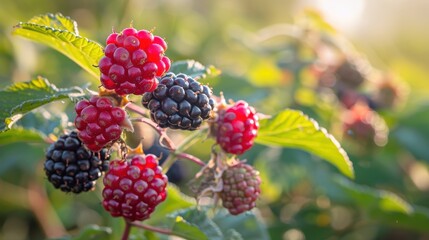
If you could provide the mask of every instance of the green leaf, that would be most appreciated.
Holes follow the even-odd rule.
[[[243,239],[240,233],[239,234],[236,230],[232,229],[230,229],[226,232],[224,240],[225,239],[226,240],[243,240]]]
[[[56,240],[101,240],[108,239],[112,232],[111,228],[106,227],[102,227],[97,225],[89,225],[80,231],[79,235],[72,237],[68,237],[56,238]]]
[[[36,131],[45,136],[51,134],[58,135],[62,135],[69,124],[70,120],[65,112],[58,112],[52,113],[49,109],[43,108],[37,108],[27,114],[17,122],[16,122],[15,126]]]
[[[154,225],[159,224],[165,221],[165,216],[174,212],[180,209],[187,208],[195,205],[195,200],[181,193],[179,189],[173,184],[169,183],[167,187],[167,199],[158,206],[157,206],[156,210],[147,221],[150,224]]]
[[[329,162],[335,166],[345,175],[351,178],[354,178],[354,172],[352,164],[344,150],[333,136],[327,133],[326,129],[319,127],[316,121],[310,118],[299,111],[288,109],[278,114],[272,118],[268,119],[262,119],[260,122],[260,127],[256,141],[258,143],[271,146],[275,146],[295,148],[307,151]]]
[[[76,22],[59,14],[46,14],[33,18],[27,22],[21,22],[14,27],[13,34],[18,35],[48,46],[60,52],[75,62],[92,75],[98,79],[99,77],[99,70],[96,66],[103,55],[103,49],[101,45],[93,41],[79,35]]]
[[[429,209],[424,207],[418,206],[413,206],[413,211],[409,213],[397,212],[388,212],[382,215],[379,215],[378,218],[384,222],[388,223],[396,227],[400,226],[408,229],[412,229],[427,233],[429,224]]]
[[[217,225],[206,215],[206,211],[201,211],[195,208],[189,208],[187,209],[181,210],[169,216],[170,219],[174,219],[174,223],[172,227],[173,232],[177,235],[191,240],[194,239],[200,239],[221,240],[223,239],[223,235],[221,231]]]
[[[53,13],[48,13],[48,14],[36,16],[29,20],[28,23],[30,23],[42,25],[51,27],[56,29],[65,30],[79,35],[76,21],[68,17],[64,17],[61,13],[51,14]]]
[[[183,60],[181,61],[173,62],[173,63],[169,71],[174,73],[176,74],[183,73],[188,75],[194,78],[204,78],[208,76],[216,76],[220,74],[220,70],[217,69],[213,66],[205,66],[198,62],[194,60]]]
[[[20,128],[13,128],[8,131],[0,133],[0,145],[2,145],[14,143],[18,142],[37,143],[45,143],[44,140],[44,136],[40,132],[28,129]]]
[[[408,203],[396,195],[390,192],[384,190],[380,190],[368,187],[354,183],[343,177],[338,177],[333,179],[340,187],[343,192],[360,206],[364,206],[373,214],[380,211],[383,212],[397,212],[409,214],[413,211],[413,207]]]
[[[235,239],[258,240],[266,240],[270,239],[265,226],[256,216],[253,211],[234,216],[228,213],[225,209],[220,209],[217,213],[212,220],[221,230],[224,233],[225,237],[230,236],[230,239]],[[229,231],[232,229],[235,233]]]
[[[429,163],[429,151],[427,151],[427,147],[429,144],[429,129],[427,128],[427,124],[429,120],[429,106],[423,105],[418,109],[399,120],[397,127],[393,130],[391,135],[405,148],[418,159],[424,160]]]
[[[189,239],[202,239],[219,240],[223,239],[238,240],[242,239],[251,240],[268,240],[269,237],[264,225],[256,216],[253,212],[249,212],[235,216],[231,215],[224,209],[216,210],[216,214],[211,218],[207,216],[214,210],[209,207],[201,207],[201,209],[191,208],[181,210],[169,216],[170,219],[174,219],[172,230],[177,235]],[[197,232],[198,228],[201,232]]]
[[[210,239],[196,226],[188,222],[183,218],[179,216],[175,218],[175,222],[171,229],[173,233],[177,236],[179,236],[189,240],[197,240],[202,239],[200,240],[208,239],[206,240]]]
[[[53,101],[68,98],[73,98],[80,97],[84,95],[83,91],[79,88],[58,89],[55,85],[52,84],[46,79],[39,77],[39,78],[26,82],[16,83],[0,91],[0,132],[4,131],[10,128],[12,124],[22,117],[26,113],[36,108]]]

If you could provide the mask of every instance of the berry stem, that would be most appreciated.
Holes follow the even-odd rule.
[[[135,104],[130,102],[131,103],[129,103],[124,107],[131,111],[136,113],[144,117],[148,116],[147,115],[147,112],[141,107]]]
[[[126,221],[125,222],[125,228],[121,239],[124,240],[128,240],[132,224],[130,222]]]
[[[185,153],[178,153],[174,155],[178,158],[189,160],[201,166],[205,166],[207,164],[198,158],[192,155]]]
[[[150,231],[159,233],[167,235],[175,235],[171,230],[160,228],[148,225],[142,224],[141,222],[135,221],[133,222],[127,222],[127,224],[133,226],[144,229]]]
[[[163,129],[157,126],[157,124],[151,120],[147,118],[143,117],[144,118],[132,118],[131,121],[136,122],[141,122],[146,124],[153,128],[160,136],[160,142],[164,141],[166,145],[165,146],[169,149],[176,149],[176,147],[174,143],[168,136],[166,133],[165,129]]]
[[[165,129],[161,128],[154,122],[146,117],[140,118],[132,118],[131,121],[136,122],[141,122],[146,124],[153,128],[160,136],[160,143],[164,142],[166,144],[160,144],[168,149],[172,153],[166,160],[162,165],[163,171],[165,174],[176,160],[178,158],[189,160],[201,166],[205,166],[204,162],[198,158],[189,154],[183,152],[197,141],[201,140],[202,136],[207,135],[208,128],[204,128],[197,131],[185,138],[180,145],[176,147],[175,143],[171,140],[167,134]],[[126,106],[132,106],[130,107],[141,115],[143,111],[139,106],[130,103]]]
[[[165,173],[167,172],[169,168],[173,165],[177,158],[179,154],[183,153],[184,151],[198,141],[201,140],[202,136],[205,136],[207,131],[208,131],[208,128],[205,128],[198,131],[193,132],[193,133],[185,138],[178,147],[173,149],[169,149],[172,154],[166,159],[162,165],[163,171]],[[203,166],[206,164],[198,158],[189,154],[186,154],[187,157],[183,157],[183,159],[191,160],[195,163],[200,164],[198,165]],[[192,160],[188,157],[191,156]]]

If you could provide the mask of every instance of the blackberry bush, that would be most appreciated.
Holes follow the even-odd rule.
[[[185,74],[180,74],[168,73],[161,79],[159,84],[155,90],[144,94],[142,100],[142,105],[150,110],[150,118],[162,128],[167,128],[187,130],[195,130],[200,127],[204,120],[209,119],[214,108],[215,103],[211,96],[212,92],[208,86],[202,84]]]
[[[55,188],[59,188],[62,192],[70,192],[77,193],[91,191],[95,186],[96,180],[101,177],[104,172],[108,170],[109,160],[110,156],[107,149],[102,149],[97,153],[90,151],[85,148],[80,140],[76,131],[73,131],[69,134],[62,135],[55,143],[51,144],[46,153],[46,159],[44,165],[44,169],[49,182],[51,182]]]
[[[335,165],[346,177],[354,178],[352,164],[338,142],[313,120],[299,111],[287,109],[260,120],[255,109],[242,100],[226,106],[224,99],[212,93],[212,89],[197,80],[209,76],[214,77],[219,71],[212,66],[207,67],[193,60],[171,62],[165,55],[167,44],[161,37],[153,35],[150,31],[127,28],[118,33],[112,33],[107,38],[105,47],[78,34],[77,26],[74,21],[59,14],[50,14],[36,17],[27,22],[15,26],[14,33],[49,45],[65,54],[99,80],[101,84],[58,88],[46,79],[40,77],[31,81],[15,83],[1,91],[2,122],[0,131],[11,130],[0,140],[13,142],[29,139],[38,143],[53,143],[55,133],[73,126],[63,121],[40,131],[43,127],[33,123],[38,132],[21,123],[21,128],[11,128],[18,120],[31,110],[57,100],[74,104],[75,113],[68,113],[69,108],[63,108],[66,112],[62,119],[75,114],[74,124],[77,130],[62,136],[47,149],[44,168],[49,182],[62,191],[77,193],[92,190],[96,180],[109,168],[103,177],[102,207],[114,217],[122,217],[126,224],[121,239],[139,238],[130,228],[136,227],[161,234],[173,235],[188,239],[240,239],[252,232],[255,239],[267,239],[268,235],[264,229],[248,229],[248,226],[263,226],[259,218],[251,212],[261,192],[261,179],[252,165],[237,161],[231,165],[231,154],[242,154],[249,150],[256,140],[260,145],[294,148],[307,151]],[[208,195],[213,198],[200,203],[208,205],[195,208],[195,203],[169,181],[164,172],[172,170],[176,160],[187,160],[202,168],[190,182],[199,180],[201,184],[191,190],[198,193],[196,198],[200,200]],[[158,141],[159,159],[166,158],[160,166],[155,155],[144,153],[139,142],[146,147],[153,141]],[[29,194],[37,193],[45,205],[49,206],[51,193],[45,194],[29,184]],[[201,159],[185,151],[197,142],[205,142],[198,154],[209,159]],[[133,130],[132,122],[145,124],[153,132],[144,128],[138,133],[123,134],[124,129]],[[97,238],[103,228],[83,232],[78,238]],[[205,210],[217,204],[220,198],[225,209],[208,214]],[[101,237],[112,234],[112,238],[118,239],[117,232],[106,228]],[[141,99],[142,107],[134,103],[136,97],[130,94],[143,95]],[[230,86],[252,87],[244,82],[233,82]],[[39,208],[34,204],[30,207],[40,219]],[[166,128],[191,131],[175,131],[173,139]],[[212,84],[217,88],[226,80],[219,79]],[[163,238],[152,233],[144,234],[147,238]],[[268,171],[263,172],[269,186],[271,180]],[[293,64],[296,71],[305,65]],[[116,159],[108,164],[110,153]],[[226,227],[219,221],[220,217],[228,223]],[[49,114],[44,114],[42,118],[49,121]],[[91,89],[98,87],[98,94]],[[257,157],[248,162],[259,161]],[[152,217],[151,221],[140,222]],[[231,217],[239,214],[244,214],[239,217]],[[101,201],[95,197],[96,203]],[[130,117],[125,110],[130,111]],[[46,236],[56,238],[61,236]]]

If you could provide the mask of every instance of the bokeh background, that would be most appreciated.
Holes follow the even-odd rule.
[[[272,115],[287,107],[301,110],[315,119],[338,139],[355,165],[356,179],[347,186],[358,191],[346,195],[336,180],[337,170],[304,152],[291,149],[268,148],[257,145],[244,156],[260,170],[264,182],[259,211],[272,239],[298,240],[311,239],[429,239],[429,129],[426,124],[429,120],[429,14],[429,2],[425,0],[346,0],[281,1],[236,0],[198,1],[191,0],[59,1],[3,0],[0,9],[0,88],[15,82],[27,81],[39,75],[45,77],[59,87],[86,86],[95,90],[98,82],[59,52],[10,34],[14,25],[40,14],[61,12],[77,21],[81,35],[102,43],[113,28],[119,31],[132,23],[135,28],[153,29],[156,34],[165,37],[169,47],[166,54],[173,60],[195,59],[205,65],[212,65],[223,72],[219,77],[207,79],[217,95],[222,90],[227,98],[248,101],[264,114]],[[45,145],[22,143],[11,144],[0,142],[0,239],[42,239],[59,236],[64,233],[74,234],[87,225],[115,226],[120,232],[121,224],[102,211],[99,191],[83,195],[67,195],[53,190],[44,177],[42,165]],[[17,124],[35,127],[46,134],[57,134],[73,115],[71,105],[65,102],[51,104],[28,115]],[[384,194],[388,191],[407,202],[413,211],[406,213],[392,213],[367,199],[365,193],[375,196]],[[177,183],[186,192],[186,183],[197,170],[182,162],[176,169]],[[211,140],[191,148],[190,152],[204,159],[208,158]],[[176,134],[175,139],[179,141],[183,136]]]

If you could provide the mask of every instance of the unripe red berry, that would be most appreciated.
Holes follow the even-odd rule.
[[[260,181],[259,173],[250,165],[241,162],[237,164],[226,169],[223,173],[222,178],[223,188],[220,194],[222,201],[223,206],[233,215],[237,215],[250,210],[256,206],[256,201],[261,193],[260,187],[261,179]]]
[[[217,142],[225,152],[235,154],[242,154],[253,146],[254,139],[257,135],[259,127],[258,117],[254,108],[250,106],[244,101],[237,101],[234,105],[229,107],[224,110],[223,109],[218,112],[216,135]]]
[[[158,165],[158,160],[155,155],[150,154],[145,156],[137,155],[133,157],[130,161],[117,160],[110,162],[110,167],[103,180],[105,186],[103,190],[103,207],[114,217],[123,217],[131,221],[137,220],[141,221],[149,218],[157,205],[164,201],[167,195],[166,190],[168,179],[166,175],[162,173],[162,169]]]
[[[140,95],[149,91],[153,91],[156,87],[157,82],[155,78],[162,75],[169,70],[171,63],[169,59],[164,54],[168,44],[159,36],[155,36],[150,32],[146,30],[142,30],[138,31],[133,28],[126,28],[120,33],[111,33],[106,40],[107,47],[104,50],[105,56],[100,59],[99,66],[101,74],[100,79],[101,83],[106,89],[113,90],[119,95],[134,94]]]
[[[75,119],[75,126],[79,131],[78,136],[85,146],[92,151],[96,152],[98,151],[107,145],[119,139],[122,132],[122,128],[131,128],[125,112],[122,108],[115,107],[112,102],[108,97],[102,97],[94,96],[89,100],[82,100],[76,104],[75,108],[77,115]]]

